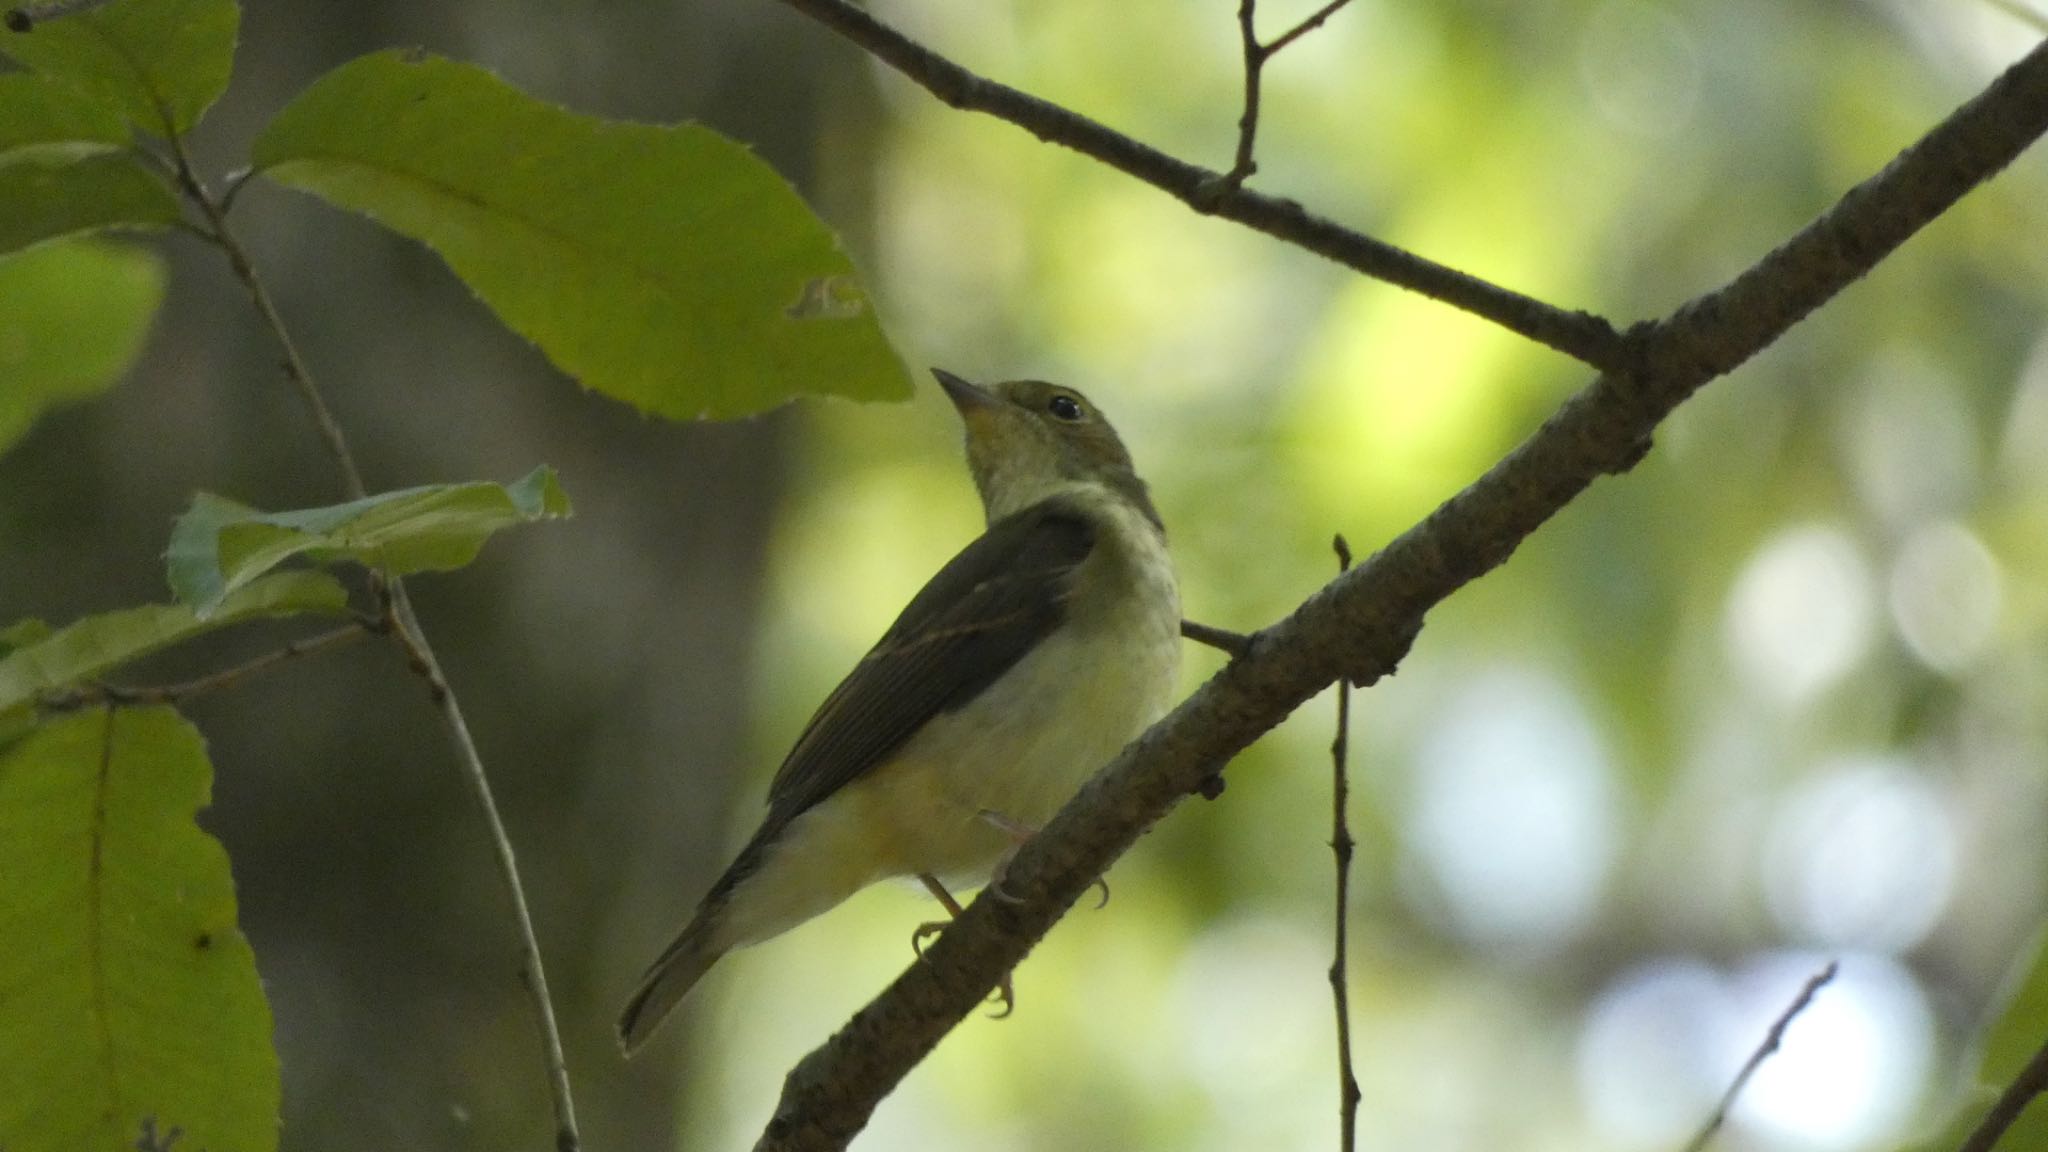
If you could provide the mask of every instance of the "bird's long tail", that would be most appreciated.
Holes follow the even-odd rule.
[[[712,941],[710,909],[702,911],[648,969],[639,986],[623,1010],[617,1025],[619,1041],[626,1055],[631,1056],[657,1029],[726,950]]]

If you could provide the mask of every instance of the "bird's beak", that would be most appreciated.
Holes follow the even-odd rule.
[[[939,368],[931,368],[932,374],[965,420],[978,411],[987,411],[1000,407],[1001,401],[984,389],[955,374]]]

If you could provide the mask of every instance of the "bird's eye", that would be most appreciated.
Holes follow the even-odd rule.
[[[1056,395],[1048,402],[1048,411],[1058,419],[1071,422],[1081,420],[1084,412],[1076,399],[1066,395]]]

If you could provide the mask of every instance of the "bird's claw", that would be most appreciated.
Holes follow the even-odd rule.
[[[988,999],[1000,1002],[1000,1009],[989,1014],[991,1019],[1003,1019],[1011,1015],[1015,1008],[1015,996],[1011,977],[1006,973]],[[913,933],[912,942],[913,949],[920,960],[926,959],[925,948],[929,940],[944,932],[949,925],[950,921],[928,921],[918,925]]]
[[[989,1019],[1004,1019],[1013,1014],[1015,1007],[1015,995],[1010,976],[1006,974],[988,999],[1001,1001],[1001,1009],[990,1013]]]
[[[929,940],[943,932],[948,925],[947,921],[928,921],[918,925],[914,930],[912,940],[913,951],[920,959],[924,958],[926,945]]]
[[[1110,888],[1105,877],[1098,877],[1092,887],[1100,890],[1100,896],[1095,909],[1099,910],[1106,907],[1110,899]]]

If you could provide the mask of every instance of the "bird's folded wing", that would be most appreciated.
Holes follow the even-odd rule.
[[[1063,622],[1076,570],[1095,545],[1094,522],[1056,497],[1000,520],[941,569],[914,598],[883,637],[819,708],[769,786],[769,814],[757,841],[887,759],[931,717],[963,707]]]

